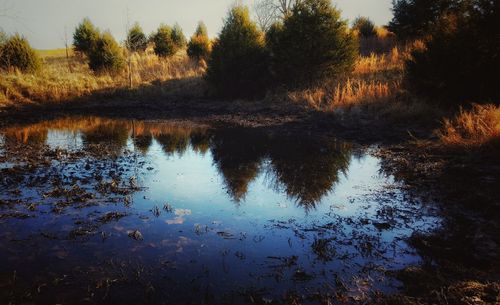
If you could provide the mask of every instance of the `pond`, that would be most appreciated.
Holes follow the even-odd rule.
[[[382,293],[394,293],[402,285],[390,274],[397,270],[421,263],[421,258],[406,240],[416,232],[426,232],[440,226],[440,219],[432,204],[409,194],[400,183],[383,171],[379,160],[371,154],[371,150],[335,140],[308,136],[285,135],[245,128],[195,125],[185,123],[118,120],[95,117],[73,117],[7,128],[0,132],[0,277],[0,303],[98,303],[121,304],[156,303],[173,304],[271,304],[300,299],[301,303],[322,304],[329,300],[336,302],[362,301]]]

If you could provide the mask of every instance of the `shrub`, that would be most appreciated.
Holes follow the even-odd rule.
[[[354,21],[352,26],[352,30],[356,31],[361,37],[365,37],[365,38],[377,36],[377,32],[374,24],[369,18],[365,17],[357,17]]]
[[[125,61],[122,49],[113,37],[109,32],[104,32],[96,41],[94,46],[89,54],[89,65],[92,70],[97,71],[101,71],[103,70],[116,72],[123,68]]]
[[[128,32],[126,44],[128,49],[133,52],[141,52],[145,51],[147,47],[148,41],[142,29],[138,23],[135,23],[133,27]]]
[[[23,37],[17,34],[16,34],[6,39],[4,43],[0,45],[0,68],[10,68],[14,67],[24,72],[36,72],[41,66],[41,61],[38,55],[32,48],[27,40]]]
[[[331,5],[329,0],[304,0],[295,5],[290,16],[284,19],[282,26],[274,26],[267,35],[273,59],[273,71],[278,81],[293,86],[306,84],[339,74],[353,69],[358,50],[358,44],[355,35],[348,31],[347,23],[340,18],[340,12]]]
[[[189,57],[198,60],[202,59],[207,60],[210,54],[211,50],[211,45],[210,40],[207,33],[206,26],[201,22],[200,22],[195,32],[191,38],[188,44],[187,49],[187,53]]]
[[[207,36],[208,38],[208,32],[205,24],[201,21],[198,24],[194,34],[194,36]]]
[[[207,76],[207,80],[212,86],[216,93],[227,97],[256,96],[263,93],[268,83],[268,58],[264,43],[263,33],[259,31],[256,24],[250,20],[249,12],[247,7],[239,6],[235,6],[230,10],[218,39],[214,43],[211,56],[208,63]]]
[[[88,18],[84,18],[82,22],[77,26],[73,35],[73,43],[75,51],[88,56],[92,49],[95,43],[99,38],[100,34],[99,31],[92,23]]]
[[[152,39],[154,43],[154,50],[155,54],[161,57],[167,57],[171,56],[175,54],[177,50],[176,46],[172,38],[172,31],[171,27],[161,24],[156,33],[153,34]]]
[[[395,34],[402,40],[408,40],[420,38],[427,36],[433,29],[442,15],[460,11],[470,1],[456,0],[394,0],[392,9],[393,13],[393,19],[389,22],[388,29]]]
[[[187,41],[185,36],[183,33],[182,29],[179,24],[176,23],[172,29],[171,36],[173,42],[176,48],[176,51],[185,47],[187,43]]]
[[[407,71],[406,78],[409,88],[419,94],[425,95],[448,105],[466,102],[485,102],[492,101],[498,103],[500,99],[500,88],[498,84],[498,67],[500,67],[500,39],[500,28],[498,24],[500,3],[480,0],[473,0],[464,12],[445,15],[439,20],[431,33],[432,37],[426,42],[426,48],[413,52],[412,57],[406,64]]]

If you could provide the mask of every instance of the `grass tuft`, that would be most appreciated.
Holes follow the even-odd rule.
[[[442,130],[439,130],[438,135],[442,143],[447,146],[460,148],[494,148],[498,149],[500,146],[500,106],[489,104],[485,105],[474,105],[472,109],[468,111],[461,109],[459,114],[455,118],[449,119],[444,119]]]

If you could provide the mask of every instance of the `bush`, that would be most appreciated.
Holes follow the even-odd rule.
[[[377,35],[377,32],[374,24],[369,18],[365,17],[357,17],[354,21],[351,29],[357,32],[359,36],[366,38],[373,37]]]
[[[187,49],[187,53],[189,57],[198,60],[202,59],[207,60],[210,54],[211,50],[211,45],[210,40],[207,33],[206,26],[201,22],[200,22],[195,32],[191,38],[188,44]]]
[[[97,71],[101,71],[103,70],[116,72],[120,70],[124,67],[125,61],[123,54],[123,51],[119,45],[113,37],[109,32],[104,32],[96,41],[94,46],[89,54],[89,65],[92,70]]]
[[[358,52],[358,44],[355,35],[348,31],[347,23],[340,18],[340,12],[331,5],[329,0],[304,0],[295,5],[290,16],[284,19],[282,26],[273,26],[267,36],[273,60],[273,71],[277,80],[291,86],[306,85],[312,82],[335,76],[353,69]]]
[[[205,24],[201,21],[198,24],[194,34],[194,36],[204,36],[208,37],[208,32]]]
[[[176,48],[176,51],[185,47],[187,43],[187,41],[185,36],[183,33],[182,29],[179,24],[176,23],[172,29],[171,36],[173,42]]]
[[[500,65],[500,39],[500,28],[498,24],[500,3],[480,0],[472,0],[463,12],[445,15],[439,20],[431,33],[432,37],[427,41],[425,49],[413,52],[412,57],[406,64],[407,71],[406,78],[409,88],[419,94],[428,96],[443,103],[454,104],[465,102],[486,102],[491,101],[499,103],[500,99],[500,86],[498,86],[498,69]]]
[[[172,38],[172,31],[171,27],[161,24],[156,33],[152,35],[152,40],[154,44],[154,50],[155,54],[161,57],[167,57],[171,56],[175,54],[177,50],[177,48]]]
[[[228,97],[256,96],[262,94],[265,90],[268,84],[268,56],[265,47],[263,33],[259,31],[256,24],[250,20],[248,8],[241,6],[235,6],[230,10],[227,18],[225,19],[223,28],[218,38],[214,43],[211,56],[208,63],[207,76],[207,80],[212,86],[216,93]]]
[[[99,31],[92,23],[88,18],[84,18],[82,22],[77,26],[73,35],[73,45],[76,52],[87,55],[88,56],[92,49],[95,43],[99,38],[100,34]]]
[[[129,51],[136,52],[141,52],[145,51],[147,47],[148,41],[142,29],[138,23],[133,24],[135,25],[129,30],[127,37],[127,41],[126,44]]]
[[[6,39],[0,46],[0,67],[5,69],[14,67],[24,72],[36,72],[41,66],[41,61],[38,55],[32,48],[27,40],[23,37],[17,34],[16,34]]]
[[[393,3],[393,19],[389,22],[388,29],[397,35],[399,39],[408,40],[422,38],[428,35],[433,29],[440,18],[442,16],[446,14],[455,13],[463,9],[470,1],[456,0],[395,0]]]

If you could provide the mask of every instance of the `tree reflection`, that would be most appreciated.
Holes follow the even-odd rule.
[[[149,134],[145,134],[134,136],[133,139],[134,147],[140,151],[143,155],[146,155],[149,149],[149,148],[152,144],[153,140],[153,136],[152,135],[148,133]]]
[[[277,189],[285,191],[287,195],[306,209],[314,208],[319,201],[330,191],[339,180],[340,176],[346,172],[350,163],[351,151],[350,146],[330,140],[320,140],[296,137],[268,136],[261,133],[243,129],[217,130],[212,138],[211,147],[214,162],[223,178],[229,194],[237,202],[244,200],[249,185],[259,174],[263,166],[263,160],[269,157],[270,163],[266,166],[268,176],[271,180],[271,184]]]
[[[204,154],[210,149],[211,134],[205,130],[193,130],[190,137],[191,145],[194,151],[203,154]]]
[[[187,149],[189,145],[189,133],[183,132],[173,132],[169,133],[164,133],[160,134],[155,137],[156,141],[160,144],[163,150],[167,155],[171,155],[177,153],[180,155],[184,154]]]
[[[351,150],[348,145],[330,141],[321,141],[303,138],[288,139],[278,138],[273,141],[269,154],[271,165],[268,169],[272,178],[272,182],[277,189],[284,189],[288,196],[306,209],[314,208],[319,201],[330,191],[339,180],[341,174],[345,174],[348,168],[350,162]]]
[[[245,129],[226,129],[216,131],[211,142],[211,149],[214,163],[223,177],[229,195],[237,202],[244,199],[248,190],[248,186],[258,175],[261,169],[261,162],[265,155],[267,139],[263,136]]]
[[[38,145],[47,143],[48,130],[62,130],[82,134],[83,149],[92,149],[94,144],[106,144],[96,151],[102,156],[111,156],[120,154],[127,145],[130,136],[135,149],[146,155],[155,138],[166,155],[183,154],[189,149],[202,154],[211,151],[213,162],[219,173],[223,178],[228,194],[236,203],[245,199],[249,186],[264,170],[272,186],[277,190],[285,192],[289,197],[307,210],[315,207],[327,193],[331,191],[342,175],[346,173],[353,153],[349,145],[331,140],[294,136],[269,135],[254,129],[234,128],[209,129],[205,127],[182,124],[160,123],[94,118],[68,118],[4,130],[4,142]]]
[[[86,130],[82,130],[82,140],[84,144],[88,147],[98,144],[105,144],[110,145],[111,150],[117,153],[121,151],[125,147],[126,147],[129,136],[129,128],[125,122],[117,121],[112,121],[108,122],[103,122],[92,127]]]

